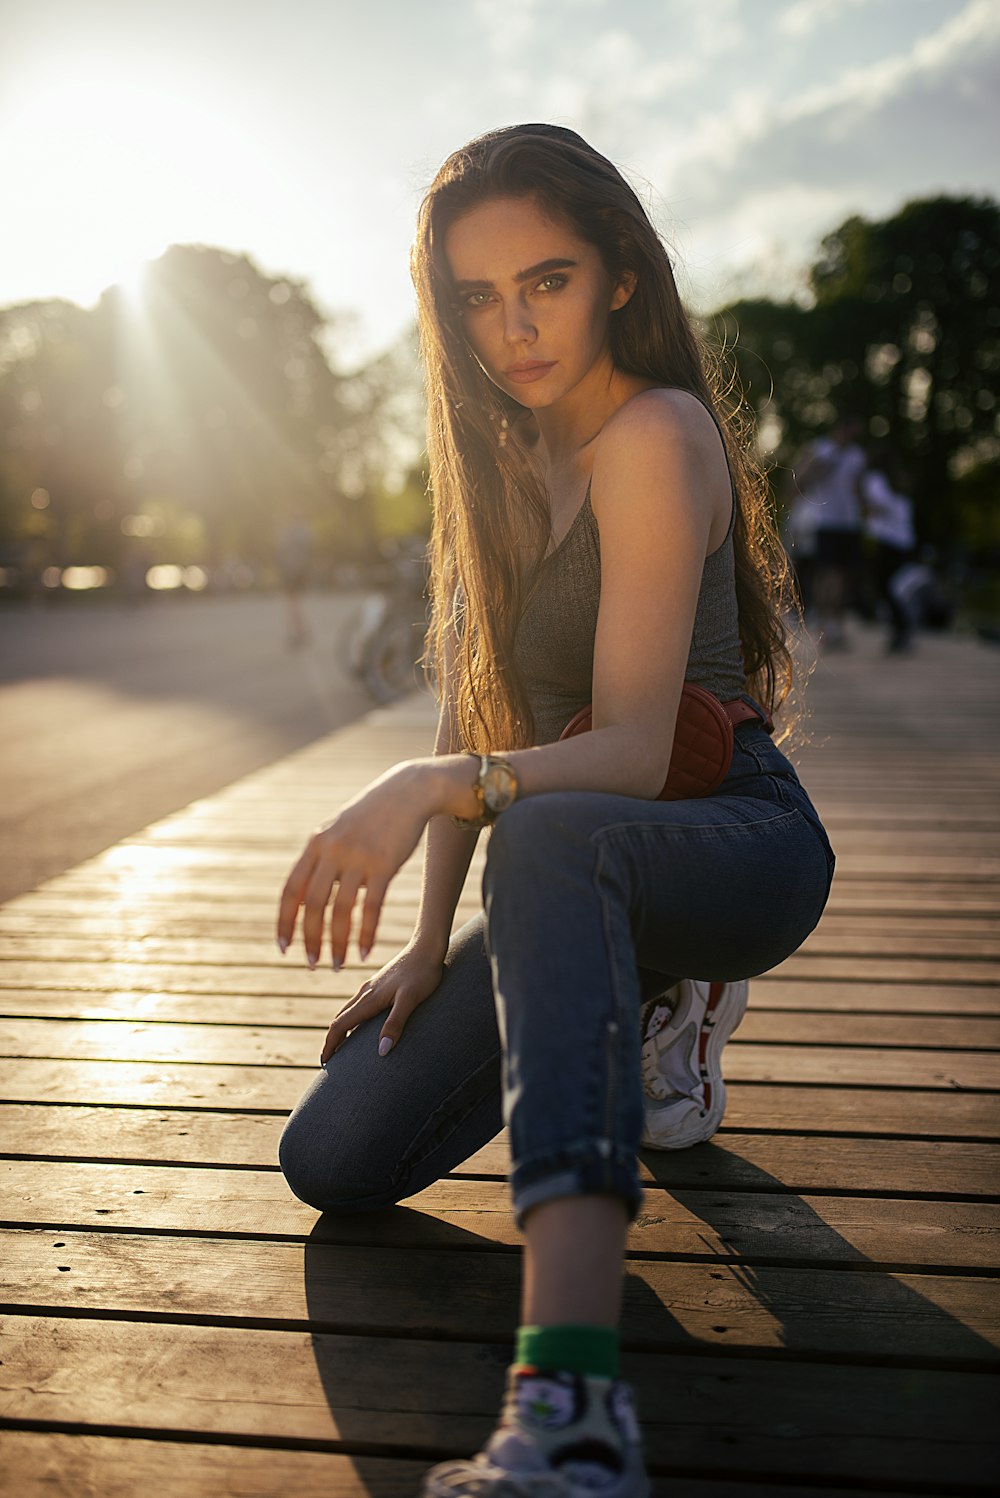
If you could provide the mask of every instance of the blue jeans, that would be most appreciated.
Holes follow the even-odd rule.
[[[622,1197],[633,1218],[642,1200],[636,1161],[642,1122],[640,1006],[683,976],[725,982],[765,972],[794,952],[820,919],[832,880],[834,856],[817,814],[789,763],[756,722],[738,727],[730,773],[715,794],[697,800],[661,802],[593,792],[558,792],[528,798],[504,812],[490,835],[484,879],[484,912],[454,934],[440,987],[411,1015],[401,1040],[385,1059],[376,1054],[383,1014],[359,1026],[316,1077],[288,1121],[280,1146],[280,1164],[295,1195],[323,1211],[378,1209],[412,1195],[453,1169],[509,1125],[512,1193],[516,1218],[545,1200],[568,1194],[608,1193]]]

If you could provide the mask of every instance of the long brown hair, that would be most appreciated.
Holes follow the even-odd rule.
[[[750,454],[746,435],[722,398],[712,390],[701,345],[680,301],[667,253],[633,189],[614,166],[569,128],[529,123],[487,133],[447,158],[421,205],[410,265],[417,295],[428,410],[428,451],[434,512],[431,570],[432,611],[426,657],[438,669],[439,693],[444,691],[442,663],[452,661],[456,727],[463,747],[478,750],[522,747],[533,741],[531,708],[513,656],[516,630],[535,564],[543,557],[549,535],[548,500],[522,444],[510,435],[525,411],[490,381],[467,344],[445,255],[445,237],[452,224],[488,197],[534,198],[548,215],[566,220],[578,237],[596,247],[615,285],[630,273],[637,279],[634,294],[610,319],[610,350],[617,369],[693,393],[716,412],[723,434],[737,496],[734,532],[735,571],[741,646],[748,692],[775,707],[791,686],[792,664],[781,613],[789,585],[787,562],[769,510],[765,480]]]

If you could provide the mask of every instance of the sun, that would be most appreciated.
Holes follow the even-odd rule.
[[[210,222],[219,194],[217,156],[228,125],[221,101],[189,99],[170,83],[139,76],[136,69],[105,67],[102,71],[76,65],[71,71],[51,69],[6,104],[0,117],[0,136],[17,144],[7,155],[6,200],[18,203],[18,234],[5,244],[0,303],[32,296],[62,296],[91,306],[110,284],[137,290],[146,263],[158,257],[169,243],[198,238]]]

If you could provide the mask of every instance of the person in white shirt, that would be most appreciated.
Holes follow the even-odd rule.
[[[862,561],[861,538],[862,513],[858,484],[868,462],[857,440],[863,426],[859,419],[850,415],[839,420],[828,437],[815,440],[809,447],[804,464],[795,472],[800,491],[809,501],[816,521],[816,557],[815,604],[819,638],[827,648],[845,648],[846,642],[844,622],[851,578],[859,571]]]

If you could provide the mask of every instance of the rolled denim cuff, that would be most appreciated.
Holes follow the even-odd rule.
[[[595,1140],[551,1150],[518,1164],[511,1175],[512,1202],[516,1225],[523,1231],[525,1214],[532,1208],[546,1201],[568,1196],[589,1195],[610,1195],[622,1198],[631,1223],[639,1212],[643,1198],[635,1155],[616,1151],[610,1140]]]

